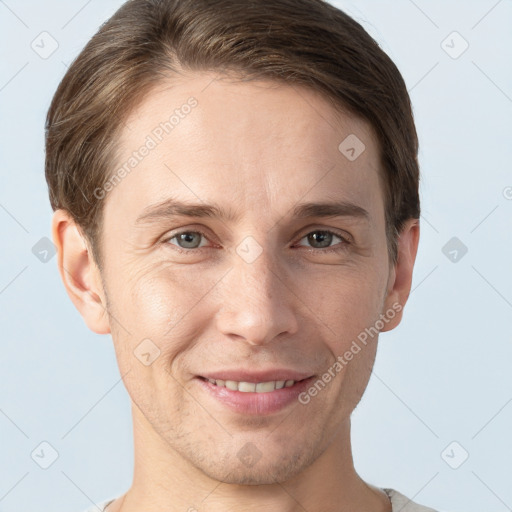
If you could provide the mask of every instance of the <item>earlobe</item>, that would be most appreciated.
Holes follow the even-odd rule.
[[[386,298],[384,304],[384,309],[383,314],[390,312],[390,320],[380,332],[390,331],[398,326],[402,318],[403,310],[410,294],[413,272],[419,241],[419,219],[410,219],[405,225],[401,232],[398,242],[398,256],[396,265],[391,269]]]
[[[106,306],[106,300],[99,270],[87,245],[86,241],[77,225],[66,210],[59,209],[54,212],[52,223],[52,237],[57,249],[59,271],[66,290],[73,303],[80,313],[89,328],[97,334],[110,334],[110,326]]]

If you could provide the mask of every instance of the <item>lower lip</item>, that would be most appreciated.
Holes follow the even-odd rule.
[[[203,387],[203,389],[228,408],[239,413],[251,415],[267,415],[278,412],[294,402],[298,402],[298,395],[307,389],[314,376],[295,383],[293,386],[283,388],[269,392],[262,393],[250,392],[243,392],[231,390],[225,387],[218,386],[198,377],[199,384]]]

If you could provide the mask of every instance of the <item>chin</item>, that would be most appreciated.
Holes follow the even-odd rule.
[[[266,485],[283,483],[293,478],[314,462],[315,458],[312,453],[306,454],[303,446],[294,453],[286,455],[281,453],[276,454],[271,461],[264,453],[259,454],[252,450],[251,443],[247,443],[245,451],[253,456],[253,460],[248,460],[243,448],[228,459],[223,467],[217,464],[213,465],[208,464],[214,457],[208,461],[204,460],[198,468],[210,478],[229,484],[242,485]],[[246,456],[246,462],[240,462],[240,459]]]
[[[243,468],[238,465],[233,467],[229,473],[225,471],[221,472],[216,468],[203,468],[203,472],[213,479],[224,483],[238,485],[266,485],[284,483],[295,475],[300,469],[294,471],[289,467],[270,468],[266,467],[254,468]]]

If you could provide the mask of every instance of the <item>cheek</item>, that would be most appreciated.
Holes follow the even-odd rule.
[[[341,416],[357,404],[366,388],[376,354],[377,340],[371,329],[380,317],[386,278],[379,273],[377,266],[368,266],[364,271],[340,272],[332,275],[325,283],[323,296],[310,297],[311,305],[328,328],[325,341],[331,356],[330,368],[336,376],[332,381],[332,389],[335,394],[340,390],[336,403],[343,405],[338,412]],[[336,360],[342,366],[332,367]]]
[[[319,273],[315,276],[310,276],[307,282],[300,282],[298,293],[304,300],[310,310],[329,328],[328,330],[334,338],[343,344],[347,339],[356,336],[363,329],[374,322],[379,317],[387,277],[381,273],[377,265],[369,265],[339,268],[329,272]],[[315,283],[314,287],[310,283]]]
[[[144,339],[150,339],[156,344],[167,359],[172,359],[173,355],[181,351],[201,328],[201,322],[208,322],[208,317],[203,313],[203,317],[198,317],[199,306],[205,295],[218,279],[206,272],[196,269],[170,267],[167,263],[151,267],[147,267],[131,274],[128,270],[124,275],[132,275],[128,280],[121,281],[116,293],[118,316],[132,335],[131,343],[136,345]]]
[[[172,368],[173,364],[179,364],[182,355],[190,348],[191,340],[198,338],[198,334],[203,327],[199,322],[207,320],[207,315],[198,318],[200,300],[208,286],[208,280],[199,279],[196,274],[180,271],[162,265],[158,267],[140,269],[136,272],[124,269],[111,279],[117,283],[111,290],[114,318],[110,321],[115,328],[112,332],[118,364],[122,375],[126,374],[125,385],[132,399],[145,411],[150,411],[154,402],[165,403],[169,411],[183,400],[181,386],[176,384]],[[122,275],[131,277],[122,280]]]

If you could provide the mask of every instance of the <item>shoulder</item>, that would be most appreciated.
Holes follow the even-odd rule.
[[[386,488],[381,489],[388,495],[391,501],[392,505],[392,511],[395,512],[441,512],[417,503],[413,501],[404,495],[394,489]]]
[[[104,512],[105,508],[117,498],[110,498],[112,499],[105,500],[94,505],[82,512]]]

